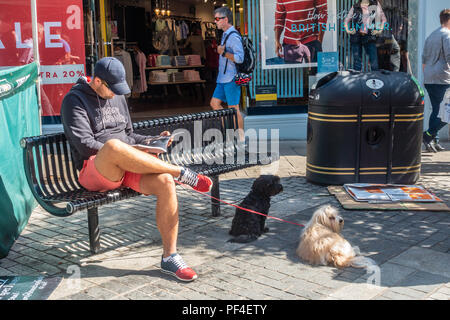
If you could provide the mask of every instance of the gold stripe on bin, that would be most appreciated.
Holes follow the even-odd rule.
[[[307,162],[307,170],[311,172],[322,174],[331,175],[353,175],[356,168],[344,168],[324,167],[313,165]],[[420,172],[421,163],[417,165],[411,166],[396,167],[392,167],[392,174],[403,174]],[[360,175],[383,175],[387,174],[387,167],[370,167],[366,168],[360,168]],[[322,171],[326,169],[328,171]],[[397,171],[402,170],[404,171]],[[349,172],[342,172],[347,171]]]
[[[321,119],[313,117],[310,116],[309,119],[318,121],[327,122],[347,122],[356,123],[357,121],[356,119],[352,120],[337,120],[325,119]]]
[[[308,170],[308,171],[320,174],[331,175],[354,175],[354,172],[329,172],[314,170],[310,168],[307,167],[306,170]]]
[[[309,166],[316,169],[328,170],[337,171],[351,171],[356,169],[354,168],[343,168],[327,167],[322,167],[310,164],[311,163],[307,163],[307,166]]]
[[[317,113],[313,112],[309,112],[310,115],[325,117],[340,118],[357,118],[357,116],[356,114],[346,115],[327,114],[325,114]]]

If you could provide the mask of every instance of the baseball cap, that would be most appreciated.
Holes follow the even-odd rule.
[[[98,60],[94,68],[94,76],[99,78],[105,81],[108,85],[112,92],[117,95],[123,95],[127,94],[131,92],[129,87],[126,81],[126,76],[125,69],[123,65],[117,58],[111,57],[105,57],[99,60]]]

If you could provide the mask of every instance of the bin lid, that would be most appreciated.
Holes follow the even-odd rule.
[[[409,74],[402,72],[393,72],[384,70],[365,73],[350,70],[331,73],[320,79],[316,85],[315,89],[310,92],[309,100],[309,104],[317,106],[338,107],[364,106],[369,107],[387,106],[404,107],[419,106],[423,105],[423,101],[424,93],[417,80]]]

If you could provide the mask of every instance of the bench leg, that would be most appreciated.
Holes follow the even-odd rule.
[[[220,199],[220,193],[219,180],[219,176],[213,176],[212,178],[213,186],[211,191],[211,195],[216,198],[219,199]],[[214,199],[211,199],[212,211],[212,215],[215,216],[220,216],[220,202]]]
[[[97,254],[100,248],[100,232],[98,224],[98,209],[96,206],[95,208],[91,208],[87,210],[88,212],[88,224],[89,232],[90,250],[92,254]]]

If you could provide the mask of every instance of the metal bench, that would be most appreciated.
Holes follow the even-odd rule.
[[[80,186],[77,180],[78,173],[71,159],[70,145],[63,133],[58,133],[31,137],[26,137],[21,140],[21,145],[24,150],[24,157],[25,171],[28,183],[34,196],[41,207],[53,215],[61,217],[69,216],[78,211],[87,209],[90,247],[90,251],[94,254],[100,250],[100,236],[98,214],[98,208],[102,205],[141,195],[139,193],[124,187],[106,192],[90,192]],[[161,132],[167,130],[173,132],[178,129],[183,129],[179,141],[176,140],[166,153],[159,155],[161,159],[177,165],[188,167],[197,172],[209,176],[213,181],[214,185],[211,191],[213,197],[220,199],[219,180],[219,175],[225,173],[261,164],[267,164],[271,162],[270,154],[261,159],[256,153],[251,154],[238,144],[235,139],[224,141],[213,139],[199,143],[195,138],[212,132],[227,137],[227,129],[237,129],[236,109],[225,109],[214,111],[168,117],[133,123],[133,128],[136,133],[147,135],[157,135]],[[212,216],[220,216],[220,202],[212,198]],[[207,129],[216,129],[211,132]],[[187,137],[187,132],[192,138]]]

